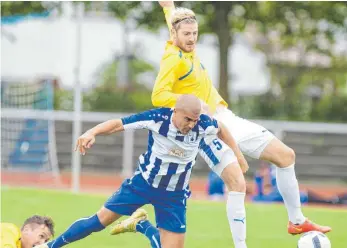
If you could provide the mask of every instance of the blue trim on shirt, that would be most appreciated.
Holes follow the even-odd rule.
[[[210,118],[208,115],[202,114],[201,113],[200,118],[198,122],[198,126],[199,124],[205,131],[208,127],[213,126],[215,126],[213,127],[218,128],[218,124],[217,120]]]
[[[215,165],[216,165],[220,162],[213,152],[209,145],[206,144],[203,138],[200,142],[200,149],[203,150],[203,151],[209,158],[213,163]]]
[[[178,79],[181,80],[182,80],[189,76],[193,70],[194,66],[193,62],[191,68],[184,76],[183,74],[183,76]]]

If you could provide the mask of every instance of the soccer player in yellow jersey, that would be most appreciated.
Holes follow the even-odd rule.
[[[51,218],[43,216],[34,215],[26,220],[20,230],[15,224],[9,223],[1,223],[0,226],[1,227],[0,232],[1,237],[0,242],[0,248],[30,248],[44,243],[48,241],[54,234],[54,224]]]
[[[170,33],[170,40],[166,43],[165,51],[160,64],[160,70],[155,83],[152,94],[152,104],[157,107],[173,107],[178,97],[182,94],[194,94],[208,106],[206,110],[226,126],[234,137],[241,151],[252,158],[270,161],[277,166],[276,174],[279,190],[283,197],[289,218],[288,229],[289,234],[298,234],[309,231],[319,231],[325,233],[330,231],[331,227],[320,226],[306,219],[301,210],[299,188],[294,169],[295,161],[295,152],[266,129],[261,126],[239,117],[233,113],[214,87],[209,77],[206,69],[201,62],[195,51],[198,35],[198,24],[194,12],[185,8],[175,8],[173,1],[158,2],[163,8]],[[217,166],[213,166],[210,158],[201,150],[200,153],[209,165],[224,181],[229,191],[228,195],[227,208],[228,219],[236,248],[241,247],[246,247],[245,242],[246,232],[244,214],[240,216],[236,213],[244,212],[244,179],[239,177],[236,170],[226,161],[227,155],[216,158],[222,162]],[[239,164],[243,167],[244,172],[247,168],[247,163],[243,161],[244,157],[240,156]]]

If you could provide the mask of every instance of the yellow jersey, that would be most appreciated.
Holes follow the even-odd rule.
[[[21,248],[21,242],[20,237],[21,239],[21,232],[19,228],[15,225],[11,223],[1,223],[0,226],[0,237],[1,235],[0,244],[0,248]]]
[[[194,51],[188,53],[181,50],[170,41],[166,43],[165,51],[160,64],[160,70],[156,79],[152,94],[152,102],[155,107],[174,107],[177,99],[181,94],[192,94],[207,103],[211,112],[214,113],[218,104],[227,106],[227,104],[217,91],[213,85],[207,71]],[[170,18],[173,9],[168,8],[164,8],[165,18],[170,31],[172,28]]]

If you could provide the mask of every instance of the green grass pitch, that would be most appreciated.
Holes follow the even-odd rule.
[[[79,218],[89,216],[95,213],[107,198],[107,196],[80,194],[76,195],[65,192],[9,188],[4,187],[1,191],[1,222],[10,222],[21,225],[26,218],[34,214],[49,215],[55,220],[57,235],[61,234],[72,222]],[[231,235],[226,217],[225,203],[204,201],[188,200],[187,228],[185,248],[216,248],[233,247]],[[286,231],[287,217],[284,206],[275,204],[250,204],[246,204],[247,216],[247,242],[249,248],[295,248],[299,236],[288,235]],[[328,236],[332,243],[332,248],[342,248],[347,247],[347,210],[335,209],[304,207],[304,213],[313,220],[320,223],[332,226],[333,230]],[[83,240],[72,244],[67,247],[83,248],[94,247],[102,248],[121,247],[125,248],[150,247],[149,243],[145,237],[138,233],[129,233],[116,236],[110,236],[107,229],[101,232],[92,235]],[[154,221],[153,207],[149,206],[144,207],[149,211],[150,221]]]

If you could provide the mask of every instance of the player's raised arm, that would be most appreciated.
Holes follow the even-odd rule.
[[[160,70],[156,79],[151,98],[152,100],[152,104],[156,107],[174,107],[175,104],[180,94],[173,93],[173,87],[174,83],[178,80],[178,76],[179,66],[181,62],[180,59],[179,54],[171,54],[164,58],[161,62],[160,66]]]
[[[97,135],[106,134],[110,134],[115,132],[119,132],[124,130],[123,124],[121,119],[116,119],[114,120],[109,120],[99,124],[85,132],[85,133],[78,138],[75,150],[76,152],[77,150],[83,155],[85,155],[86,149],[89,149],[95,142],[95,138]]]
[[[171,19],[172,13],[175,9],[174,2],[172,1],[159,1],[159,3],[163,9],[165,16],[166,22],[169,30],[170,36],[170,40],[172,40],[172,36],[171,32],[172,28]]]
[[[119,119],[109,120],[99,124],[92,128],[88,130],[82,135],[78,138],[75,150],[76,151],[78,150],[84,156],[87,148],[88,150],[95,142],[95,137],[99,135],[106,134],[106,135],[114,133],[123,131],[129,129],[145,129],[143,128],[151,129],[150,125],[153,124],[155,118],[156,118],[158,110],[149,110],[141,113],[135,114]]]
[[[247,171],[249,167],[247,162],[237,144],[235,140],[231,134],[222,122],[218,121],[219,132],[217,133],[218,137],[232,149],[235,154],[237,158],[243,173],[247,172]]]

